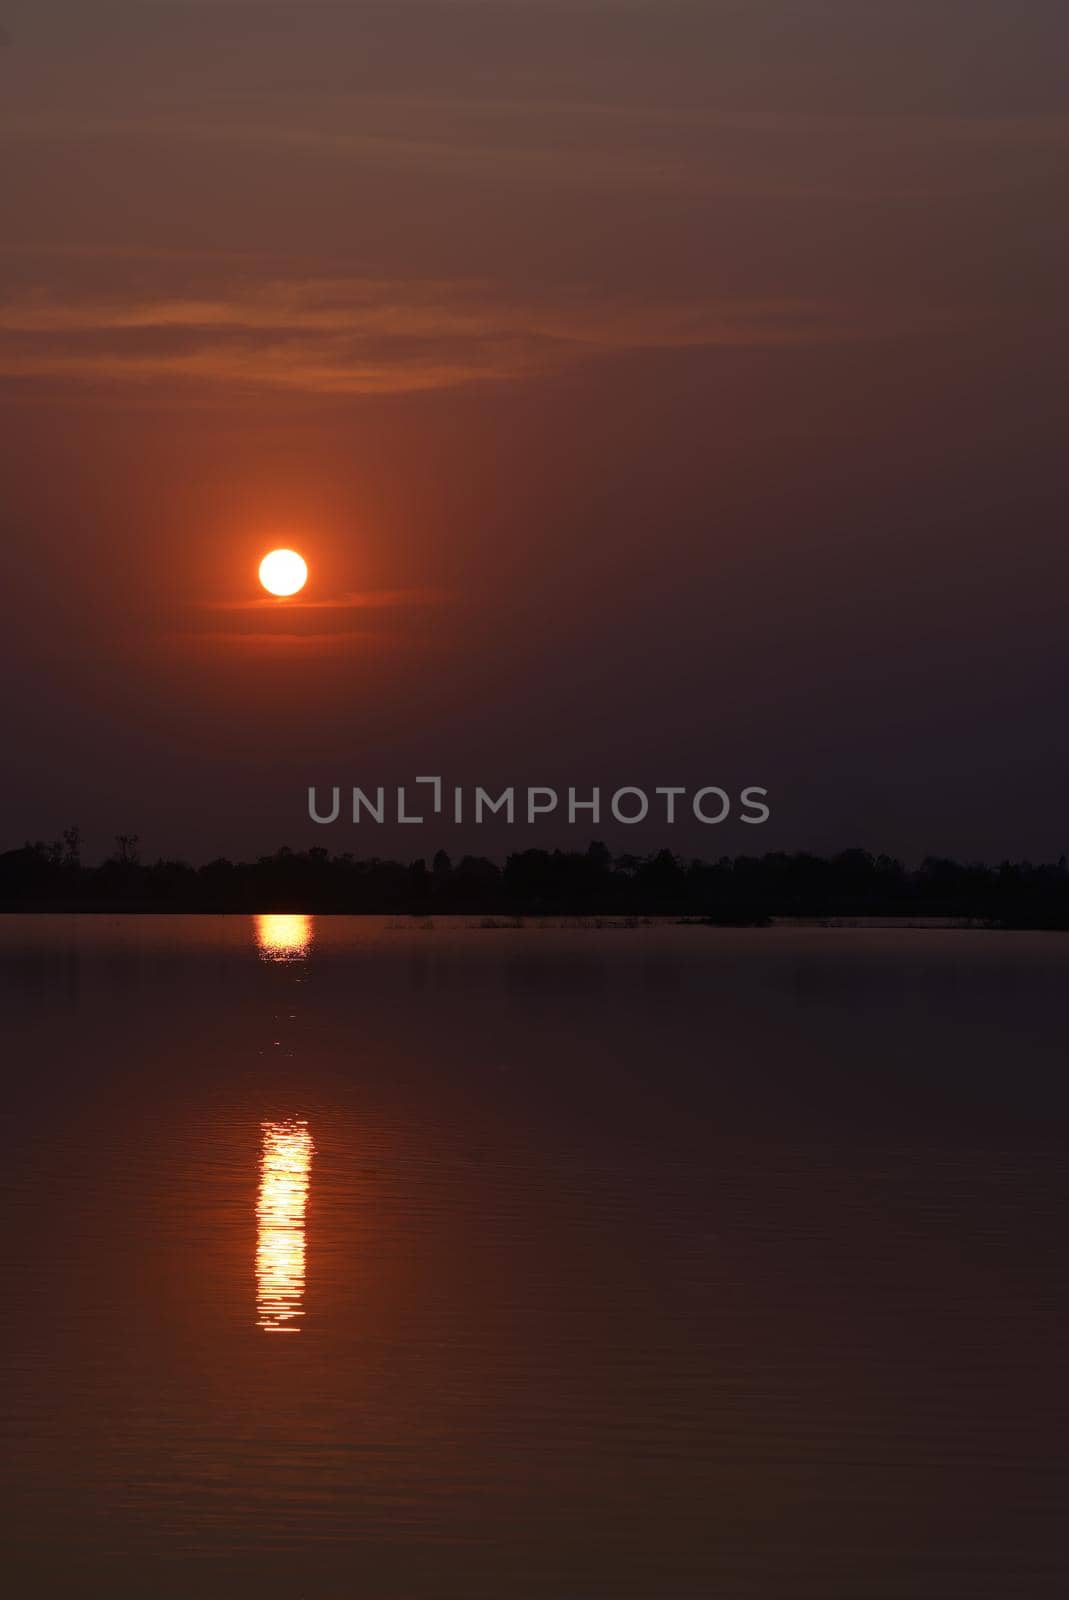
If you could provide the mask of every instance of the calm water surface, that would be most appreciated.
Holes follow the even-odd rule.
[[[373,918],[0,918],[5,1122],[0,1500],[6,1593],[94,1600],[838,1600],[1004,1600],[1069,1594],[1066,1324],[1069,937],[958,932],[428,927]]]

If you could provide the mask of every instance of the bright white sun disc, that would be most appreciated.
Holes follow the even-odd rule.
[[[308,569],[305,560],[295,551],[288,549],[276,549],[267,554],[262,560],[259,567],[259,579],[264,588],[273,595],[280,597],[292,596],[301,590],[307,581]]]

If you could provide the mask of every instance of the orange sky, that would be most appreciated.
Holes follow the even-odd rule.
[[[1065,847],[1064,295],[1069,114],[1063,70],[1069,27],[1061,5],[990,0],[888,6],[875,0],[691,5],[535,0],[328,5],[131,0],[99,7],[42,1],[8,6],[0,67],[5,236],[0,253],[0,393],[5,572],[0,660],[11,760],[0,817],[5,847],[79,819],[96,853],[120,830],[139,831],[148,849],[201,855],[304,842],[307,782],[384,781],[438,769],[458,782],[764,782],[779,801],[764,844],[1049,854]],[[279,542],[301,548],[313,569],[305,600],[283,613],[253,606],[258,557]],[[726,831],[639,841],[713,852],[754,846]]]

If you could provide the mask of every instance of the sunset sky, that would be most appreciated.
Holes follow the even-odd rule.
[[[304,819],[307,784],[389,783],[431,772],[461,784],[765,784],[774,812],[767,828],[600,828],[612,848],[715,854],[780,846],[1047,857],[1069,849],[1066,284],[1069,273],[1069,11],[1062,0],[571,0],[389,0],[381,4],[210,0],[8,3],[0,46],[2,683],[5,754],[0,850],[79,821],[94,859],[119,831],[139,833],[146,854],[249,854],[287,842],[382,854],[587,842],[590,830],[316,829]],[[275,544],[301,550],[312,574],[298,601],[263,601],[256,565]]]

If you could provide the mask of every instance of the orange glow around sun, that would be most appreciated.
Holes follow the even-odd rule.
[[[301,555],[290,549],[281,548],[273,550],[264,556],[259,566],[259,578],[262,585],[270,594],[282,598],[293,596],[305,586],[308,576],[307,564]]]

